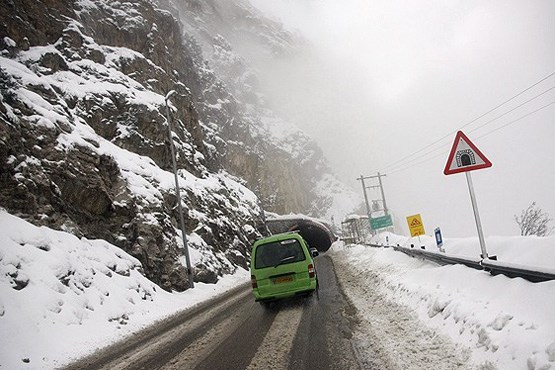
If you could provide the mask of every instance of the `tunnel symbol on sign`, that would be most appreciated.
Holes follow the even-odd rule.
[[[454,141],[446,164],[444,170],[444,174],[448,175],[462,172],[466,172],[491,167],[492,163],[484,155],[466,136],[462,131],[458,131]]]
[[[474,153],[471,149],[464,149],[466,150],[461,150],[457,151],[456,155],[456,159],[457,167],[462,167],[476,164]]]

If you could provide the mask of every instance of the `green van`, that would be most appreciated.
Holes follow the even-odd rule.
[[[318,286],[316,271],[313,258],[319,254],[315,248],[309,249],[308,243],[297,233],[291,232],[276,235],[256,241],[252,250],[250,266],[252,287],[255,300],[264,303],[301,294],[309,295],[314,292]]]

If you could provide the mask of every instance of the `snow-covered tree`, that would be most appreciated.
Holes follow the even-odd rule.
[[[514,217],[521,231],[521,235],[525,236],[530,235],[545,236],[550,234],[554,229],[548,225],[553,219],[549,217],[549,214],[545,212],[536,206],[536,202],[532,202],[532,203],[529,207],[522,211],[519,218],[516,214]]]

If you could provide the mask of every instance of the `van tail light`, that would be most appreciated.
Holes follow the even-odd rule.
[[[257,281],[255,275],[251,275],[251,284],[253,289],[256,289],[257,287]]]
[[[315,276],[315,270],[313,264],[309,264],[308,266],[308,270],[309,276],[310,278],[314,278]]]

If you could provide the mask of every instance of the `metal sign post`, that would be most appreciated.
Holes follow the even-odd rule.
[[[477,229],[478,233],[481,250],[481,256],[484,260],[489,258],[486,249],[484,237],[473,186],[470,171],[491,167],[492,163],[470,140],[462,131],[458,131],[456,135],[455,139],[444,170],[444,174],[447,175],[463,172],[465,172],[468,185]]]
[[[184,219],[182,205],[182,200],[180,194],[180,189],[178,177],[175,151],[173,139],[173,132],[171,122],[171,115],[169,106],[168,102],[169,98],[177,92],[175,90],[171,90],[165,97],[166,109],[166,116],[168,124],[169,133],[169,137],[172,159],[173,169],[175,180],[176,194],[180,219],[180,226],[182,234],[182,237],[184,248],[189,285],[190,288],[194,288],[193,275],[190,258],[187,241],[187,238],[185,230]]]
[[[488,259],[488,255],[486,249],[481,222],[479,214],[476,200],[470,171],[465,172],[468,185],[469,189],[470,196],[477,228],[480,245],[482,253],[481,257],[484,259]]]

